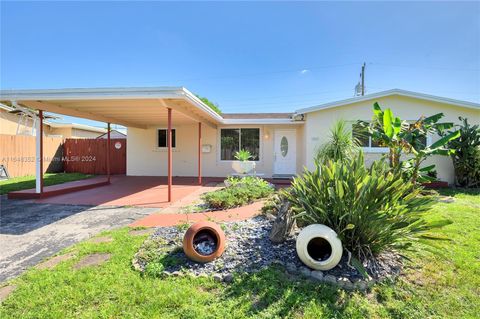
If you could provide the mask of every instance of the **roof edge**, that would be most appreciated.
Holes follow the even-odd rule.
[[[363,96],[340,100],[319,105],[311,107],[299,109],[294,113],[299,114],[303,114],[336,107],[342,106],[359,102],[366,101],[373,99],[393,95],[397,95],[415,98],[448,104],[467,108],[478,109],[480,108],[480,104],[478,103],[454,99],[443,97],[422,93],[410,91],[399,89],[393,89],[370,94]]]
[[[227,125],[250,125],[248,124],[257,125],[261,125],[278,124],[276,125],[285,124],[289,124],[287,125],[296,124],[302,124],[305,122],[304,121],[289,119],[280,119],[264,118],[260,118],[258,119],[224,119],[222,123],[222,124]]]
[[[171,99],[181,98],[186,99],[199,109],[218,122],[224,120],[221,116],[184,87],[112,87],[110,88],[75,88],[53,89],[12,89],[0,90],[0,100],[52,100],[61,99],[65,100],[88,99],[96,99],[100,98],[105,99],[128,98],[156,98],[160,99],[173,98]]]
[[[48,125],[54,128],[71,128],[85,130],[92,131],[100,133],[106,133],[108,129],[105,129],[88,125],[84,124],[72,123],[64,123],[48,122]]]

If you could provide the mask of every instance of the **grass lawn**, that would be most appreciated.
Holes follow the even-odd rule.
[[[0,194],[2,195],[12,191],[16,191],[21,190],[35,188],[35,176],[26,176],[20,177],[13,178],[6,180],[0,181]],[[89,178],[95,176],[79,173],[48,173],[44,175],[44,186],[48,186],[78,180]]]
[[[437,231],[441,234],[451,236],[453,242],[437,242],[443,256],[436,256],[429,254],[410,254],[412,261],[407,263],[404,274],[394,283],[385,283],[375,287],[365,295],[357,292],[349,293],[326,286],[288,278],[280,268],[271,268],[252,276],[237,276],[232,284],[226,286],[207,278],[175,278],[161,279],[141,276],[131,268],[131,259],[146,236],[136,237],[130,236],[125,228],[106,233],[114,238],[113,242],[95,244],[84,242],[65,250],[75,252],[75,259],[63,262],[52,270],[32,269],[11,282],[18,287],[0,307],[0,318],[119,318],[303,318],[477,318],[480,311],[480,190],[465,192],[446,191],[457,200],[453,203],[438,203],[431,211],[431,219],[450,218],[455,223]],[[80,257],[95,252],[112,252],[112,258],[101,266],[73,270],[72,266]]]

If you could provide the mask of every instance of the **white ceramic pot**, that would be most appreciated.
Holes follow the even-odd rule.
[[[255,161],[236,161],[232,162],[232,167],[235,171],[236,173],[241,174],[247,174],[251,172],[255,167]]]
[[[313,224],[304,228],[298,235],[296,243],[296,250],[299,257],[302,262],[309,267],[316,270],[328,270],[333,268],[340,262],[343,252],[342,244],[335,231],[325,225],[319,224]]]

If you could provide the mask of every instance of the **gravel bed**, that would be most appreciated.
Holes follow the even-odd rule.
[[[155,232],[144,244],[133,260],[134,267],[142,272],[154,255],[168,255],[168,259],[175,262],[164,263],[164,274],[168,275],[186,272],[197,276],[202,275],[215,275],[219,278],[230,278],[234,272],[242,272],[251,273],[259,271],[273,264],[282,265],[289,273],[316,278],[324,278],[328,281],[347,281],[353,284],[362,280],[362,276],[354,269],[348,266],[346,253],[344,254],[340,263],[334,268],[328,271],[312,271],[301,262],[296,253],[295,242],[295,236],[280,244],[273,244],[269,239],[269,235],[273,222],[262,216],[258,216],[245,221],[224,223],[222,227],[227,239],[226,249],[222,256],[211,262],[203,264],[194,262],[188,259],[182,251],[182,241],[185,230],[177,227],[166,227],[158,228]],[[366,267],[372,279],[377,281],[394,274],[398,274],[401,266],[399,258],[392,254],[386,254],[377,260],[375,267]]]

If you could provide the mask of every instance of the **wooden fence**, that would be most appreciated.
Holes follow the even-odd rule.
[[[107,174],[107,158],[106,154],[107,146],[107,139],[72,139],[66,138],[64,145],[64,170],[67,172],[78,172],[88,174]],[[110,170],[111,174],[126,174],[126,139],[111,139],[110,156]]]
[[[0,163],[6,167],[10,177],[16,177],[30,175],[35,175],[36,159],[36,140],[35,136],[9,135],[0,134]],[[44,153],[44,172],[59,172],[63,171],[62,154],[63,150],[62,146],[63,142],[63,138],[59,137],[45,137],[43,141]]]

